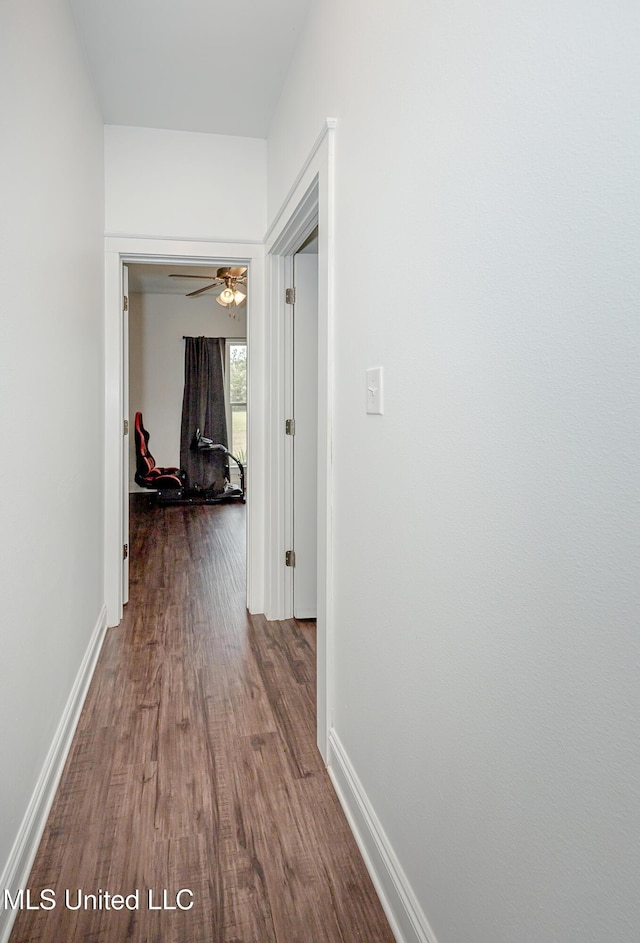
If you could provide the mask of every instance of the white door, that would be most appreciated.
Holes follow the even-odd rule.
[[[123,265],[122,279],[123,293],[123,322],[122,329],[123,367],[122,384],[123,394],[122,399],[123,405],[122,490],[123,538],[123,565],[122,598],[123,604],[128,603],[129,593],[129,450],[129,435],[133,435],[133,430],[129,428],[129,350],[128,267]]]
[[[295,255],[293,260],[295,297],[293,317],[293,389],[295,432],[293,440],[293,548],[295,552],[295,566],[293,570],[293,611],[296,618],[315,618],[317,591],[317,513],[318,361],[318,261],[316,240],[314,251],[314,243]]]

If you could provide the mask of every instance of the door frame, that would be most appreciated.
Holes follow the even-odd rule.
[[[318,432],[317,525],[318,547],[317,584],[317,743],[324,760],[328,762],[328,737],[332,726],[333,606],[333,570],[332,517],[333,494],[332,452],[334,343],[333,338],[334,204],[334,149],[335,119],[327,119],[307,159],[265,238],[267,287],[266,328],[267,455],[266,496],[267,506],[265,554],[266,573],[265,613],[269,619],[291,618],[293,602],[293,586],[290,572],[283,561],[291,529],[290,508],[292,463],[290,438],[284,433],[290,399],[292,344],[285,303],[285,289],[291,286],[292,256],[317,224],[318,228]]]
[[[292,395],[288,415],[294,419],[295,427],[294,434],[286,437],[291,443],[291,485],[289,506],[291,539],[288,545],[295,553],[295,566],[286,568],[292,575],[291,605],[294,618],[317,618],[317,565],[305,563],[307,551],[317,555],[317,481],[309,490],[309,478],[305,479],[305,469],[316,477],[318,464],[317,451],[317,401],[318,391],[317,294],[318,254],[302,254],[299,247],[291,258],[292,266],[292,284],[295,292],[294,306],[288,306],[291,313],[286,322],[291,335]],[[306,295],[303,271],[310,266],[314,267],[315,290],[313,295]],[[305,399],[310,394],[315,401],[315,408],[305,416]],[[298,357],[305,347],[312,363],[302,364]],[[304,531],[306,516],[313,529],[312,537]],[[312,459],[306,452],[305,442],[316,451]]]
[[[123,441],[122,459],[123,497],[121,515],[122,513],[123,541],[127,551],[123,553],[122,574],[122,601],[124,606],[129,600],[129,568],[130,526],[128,501],[126,500],[130,476],[130,462],[128,445],[134,432],[129,419],[126,425],[126,434]],[[129,399],[129,342],[130,338],[129,327],[129,307],[128,303],[122,306],[122,322],[123,326],[122,347],[122,401],[123,409],[122,414],[125,419],[130,416]],[[123,290],[121,294],[128,299],[129,294],[128,273],[128,265],[123,261],[121,268]]]
[[[264,489],[265,445],[262,392],[265,387],[262,351],[264,347],[264,247],[261,243],[227,242],[110,236],[105,238],[105,413],[104,420],[105,440],[104,501],[105,523],[104,578],[108,625],[115,626],[122,620],[124,599],[122,557],[125,503],[128,499],[128,484],[123,481],[123,452],[128,442],[123,433],[125,393],[124,388],[123,331],[122,301],[123,295],[123,267],[124,263],[147,262],[203,265],[209,264],[245,265],[249,268],[250,288],[247,300],[247,342],[251,353],[248,359],[248,447],[252,466],[247,477],[247,608],[252,613],[264,612]]]

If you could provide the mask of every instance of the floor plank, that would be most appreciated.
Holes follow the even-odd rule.
[[[392,943],[392,936],[315,744],[315,634],[312,622],[274,622],[248,615],[245,608],[244,505],[155,507],[144,498],[136,502],[131,519],[131,595],[122,624],[107,635],[29,883],[33,900],[46,887],[56,891],[56,909],[19,912],[9,943],[294,943]],[[85,893],[105,904],[105,893],[130,895],[131,909],[72,908]],[[176,908],[175,895],[181,888],[191,891],[180,899],[192,909],[151,909],[165,904]]]

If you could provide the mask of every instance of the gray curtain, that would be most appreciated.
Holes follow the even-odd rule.
[[[187,487],[198,490],[222,491],[228,474],[227,458],[219,452],[198,451],[194,446],[197,429],[201,435],[227,447],[228,443],[225,402],[224,365],[225,338],[185,337],[185,380],[182,415],[180,460],[181,468],[187,473]]]

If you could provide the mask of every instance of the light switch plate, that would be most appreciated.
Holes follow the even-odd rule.
[[[373,367],[366,370],[366,410],[367,414],[378,415],[383,415],[383,367]]]

